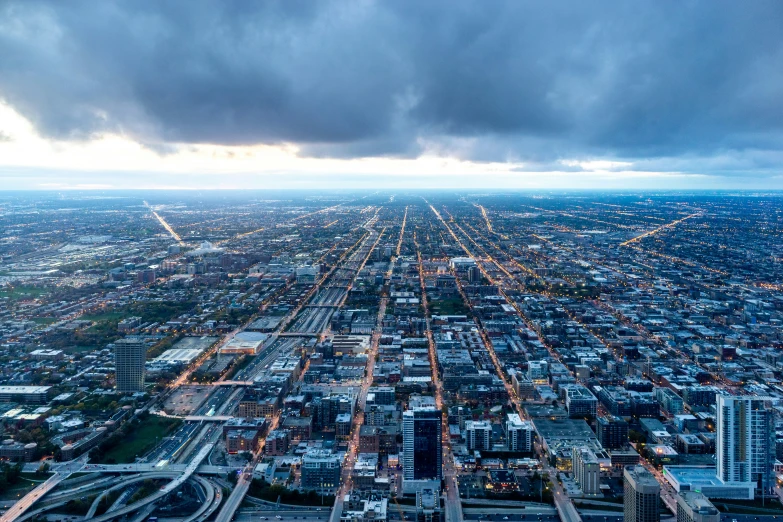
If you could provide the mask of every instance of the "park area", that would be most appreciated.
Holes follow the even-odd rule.
[[[181,424],[182,420],[162,417],[147,414],[142,417],[130,421],[90,453],[91,462],[113,464],[130,463],[134,461],[137,456],[141,457],[149,451],[166,436],[174,432]]]

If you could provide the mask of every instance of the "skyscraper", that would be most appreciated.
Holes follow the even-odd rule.
[[[115,342],[116,390],[120,392],[138,392],[144,390],[144,379],[146,352],[146,347],[142,339],[137,337],[127,337],[116,341]]]
[[[529,421],[522,421],[518,413],[507,414],[506,429],[506,438],[509,451],[518,452],[528,452],[532,450],[532,434],[534,430],[532,423]]]
[[[421,407],[403,412],[403,479],[408,480],[442,480],[442,449],[441,445],[442,435],[442,413],[439,409],[432,407]]]
[[[600,464],[594,452],[588,446],[579,446],[572,449],[572,466],[574,477],[585,495],[595,495],[600,493]]]
[[[629,466],[624,469],[624,522],[659,522],[660,516],[658,507],[660,491],[660,485],[649,471],[641,466]]]
[[[485,421],[474,421],[470,420],[465,422],[465,427],[468,450],[472,451],[477,450],[481,451],[491,449],[491,444],[492,427],[490,423]]]
[[[764,492],[768,492],[774,483],[774,421],[772,412],[765,407],[763,399],[747,397],[728,397],[718,395],[717,400],[717,427],[716,446],[717,476],[723,483],[753,482]]]

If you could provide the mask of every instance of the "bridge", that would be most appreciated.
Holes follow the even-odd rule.
[[[214,443],[210,443],[202,447],[192,460],[176,478],[158,491],[153,494],[123,508],[93,518],[91,522],[104,522],[132,513],[145,506],[155,502],[164,497],[175,490],[187,481],[198,468],[203,459],[207,457],[214,447]]]
[[[111,464],[89,465],[79,471],[89,473],[106,473],[129,474],[159,472],[183,472],[187,466],[186,464],[168,464],[163,467],[158,467],[157,463],[139,463],[135,464]],[[230,466],[221,466],[202,464],[197,468],[196,473],[206,475],[223,475],[230,471],[234,471],[238,468]]]
[[[211,416],[201,415],[187,415],[189,416],[179,417],[187,421],[195,421],[218,422],[224,422],[229,420],[233,418],[232,416],[222,415],[215,415]]]
[[[17,502],[7,511],[0,517],[0,522],[11,522],[20,518],[35,502],[39,500],[72,474],[74,472],[82,467],[87,460],[87,456],[85,455],[59,468],[51,477],[31,491]]]
[[[171,469],[156,469],[153,464],[140,465],[136,464],[116,465],[91,465],[85,466],[86,456],[71,462],[68,466],[59,468],[48,480],[37,487],[14,505],[0,518],[0,522],[23,521],[34,517],[39,514],[66,503],[71,499],[67,494],[63,499],[25,515],[28,510],[38,501],[69,476],[76,471],[95,472],[109,472],[132,473],[147,472],[137,477],[124,481],[125,485],[150,478],[156,478],[175,477],[172,481],[155,493],[135,503],[122,508],[91,519],[98,522],[105,521],[132,513],[141,508],[154,502],[175,490],[187,481],[201,466],[201,462],[207,457],[214,447],[214,443],[209,443],[202,447],[188,465],[177,465]],[[217,474],[222,471],[222,467],[210,466],[203,466],[209,470]],[[200,483],[206,479],[199,479]]]

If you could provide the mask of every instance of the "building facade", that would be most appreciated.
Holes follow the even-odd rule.
[[[660,494],[660,485],[651,473],[641,466],[633,466],[624,468],[624,522],[660,522],[660,517],[658,505]]]
[[[774,472],[775,450],[774,442],[775,426],[772,411],[766,408],[763,400],[747,397],[737,397],[717,396],[717,417],[716,448],[717,476],[723,483],[755,483],[762,491],[769,492],[774,484]]]
[[[491,438],[492,428],[489,422],[481,421],[474,421],[470,420],[465,422],[465,427],[467,446],[469,451],[480,451],[489,450],[491,447]]]
[[[442,413],[439,409],[432,407],[422,407],[404,411],[403,416],[403,477],[407,480],[442,480],[442,449],[441,445],[442,437]]]
[[[128,337],[115,341],[116,391],[130,393],[143,391],[145,374],[146,346],[141,338],[135,337]]]
[[[572,452],[572,467],[575,479],[585,495],[595,495],[600,493],[600,464],[594,452],[588,447],[583,446],[581,447],[575,447]]]
[[[518,414],[508,414],[506,424],[506,439],[509,451],[516,452],[528,452],[532,451],[532,436],[534,429],[532,423],[528,421],[522,421]]]
[[[334,490],[339,486],[341,470],[341,459],[339,455],[327,453],[314,452],[310,452],[302,458],[301,471],[301,485],[303,489],[324,490]]]

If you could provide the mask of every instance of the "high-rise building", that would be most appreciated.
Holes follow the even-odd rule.
[[[407,480],[442,480],[442,474],[442,411],[436,408],[424,406],[403,412],[403,478]]]
[[[649,471],[641,466],[629,466],[624,469],[624,522],[660,522],[659,506],[660,485]]]
[[[144,390],[144,383],[146,352],[146,346],[141,338],[137,337],[127,337],[116,341],[115,344],[116,389],[120,392],[139,392]]]
[[[694,491],[684,491],[679,493],[677,500],[677,522],[720,522],[720,514],[716,507],[711,503],[709,499],[702,494]]]
[[[774,419],[771,411],[766,408],[763,400],[749,397],[730,397],[718,395],[717,400],[717,422],[716,445],[717,477],[724,483],[733,483],[752,482],[764,492],[768,492],[774,484],[775,436]]]
[[[465,426],[467,446],[469,451],[479,450],[479,451],[491,449],[491,440],[492,428],[490,423],[485,421],[474,421],[470,420],[465,422]]]
[[[596,456],[590,448],[585,446],[572,448],[572,467],[575,479],[585,495],[595,495],[600,493],[600,465]]]
[[[506,424],[506,438],[509,451],[516,452],[528,452],[532,451],[532,434],[534,430],[532,423],[529,421],[522,421],[518,414],[508,414]]]

